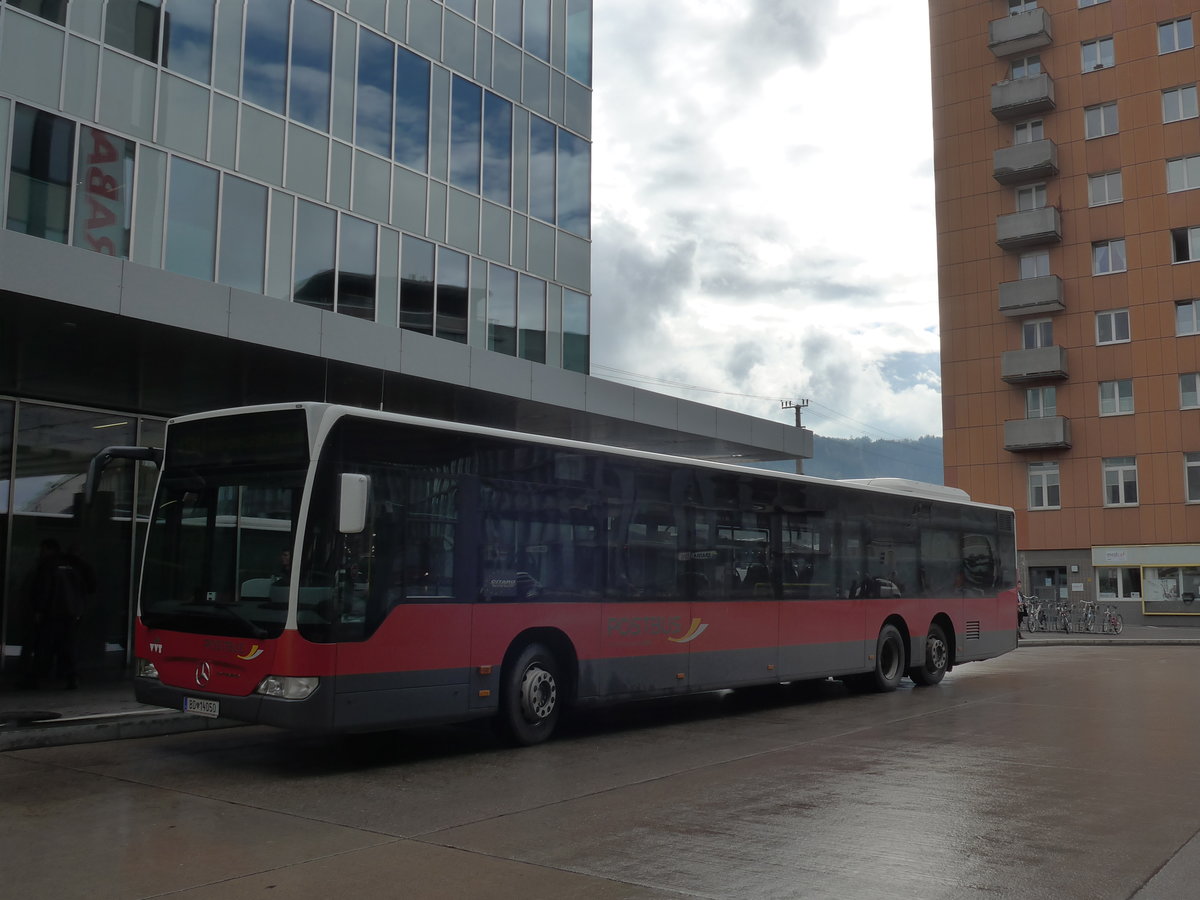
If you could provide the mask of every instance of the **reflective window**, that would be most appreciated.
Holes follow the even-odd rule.
[[[550,35],[550,0],[525,0],[524,7],[523,45],[526,50],[549,63]]]
[[[1038,462],[1029,464],[1029,509],[1058,508],[1060,504],[1059,465],[1054,462]]]
[[[338,291],[337,312],[374,321],[376,305],[377,267],[377,225],[350,216],[342,215],[341,220],[341,234],[338,270]]]
[[[489,92],[484,94],[483,169],[483,197],[507,206],[511,204],[512,126],[512,104]]]
[[[1185,454],[1185,467],[1186,501],[1191,502],[1200,501],[1200,453],[1190,452]]]
[[[1014,131],[1013,144],[1031,143],[1044,139],[1044,121],[1040,119],[1019,123],[1014,126]]]
[[[564,289],[562,302],[563,340],[563,368],[569,370],[587,374],[590,370],[590,319],[589,310],[590,302],[588,296],[568,289]]]
[[[1196,85],[1190,85],[1163,91],[1162,98],[1163,122],[1172,122],[1190,118],[1196,118],[1200,112],[1198,106]]]
[[[214,0],[168,0],[163,17],[163,64],[169,69],[207,84],[210,80],[212,57],[214,25]]]
[[[1104,501],[1106,506],[1117,505],[1135,505],[1138,501],[1136,457],[1117,457],[1103,459],[1104,489]]]
[[[254,0],[247,4],[245,26],[243,97],[276,113],[284,113],[287,69],[288,19],[290,0]]]
[[[465,254],[441,248],[438,253],[436,313],[436,336],[462,343],[467,343],[468,297],[468,272],[469,258]]]
[[[128,258],[132,206],[131,202],[135,149],[135,143],[87,126],[81,126],[75,208],[74,245],[117,257]]]
[[[392,42],[370,31],[360,28],[357,78],[355,142],[365,149],[390,157],[391,148],[393,100],[392,96],[394,60]]]
[[[518,356],[536,362],[544,363],[546,358],[546,283],[542,280],[521,274],[519,283],[518,306]]]
[[[263,293],[265,266],[265,248],[268,190],[263,186],[226,174],[223,178],[221,213],[221,228],[218,281],[223,284],[254,293]]]
[[[398,163],[423,172],[428,168],[430,65],[427,60],[403,48],[397,48],[395,90],[395,139],[393,158]]]
[[[157,63],[158,59],[160,0],[109,0],[106,12],[104,40],[109,45],[128,52],[148,61]]]
[[[434,285],[434,259],[435,247],[432,243],[405,235],[403,239],[401,259],[400,327],[433,335]]]
[[[1022,328],[1022,343],[1023,349],[1034,349],[1053,346],[1053,322],[1050,318],[1041,320],[1030,320],[1023,323]]]
[[[1110,67],[1115,64],[1114,45],[1111,36],[1091,41],[1081,43],[1081,67],[1084,72]]]
[[[590,237],[590,146],[588,142],[569,132],[559,129],[558,134],[558,208],[557,223],[559,227],[582,237]]]
[[[529,211],[535,217],[551,224],[555,221],[555,153],[556,127],[549,122],[536,116],[530,116],[529,202]]]
[[[1183,18],[1178,20],[1159,24],[1158,29],[1158,37],[1159,53],[1163,54],[1193,47],[1193,33],[1192,22],[1190,18]]]
[[[569,76],[584,84],[591,84],[592,52],[592,0],[568,0],[567,11],[567,32],[566,71]]]
[[[1130,340],[1129,310],[1121,309],[1096,313],[1097,344],[1123,343]]]
[[[65,23],[68,0],[7,0],[7,4],[61,25]]]
[[[334,307],[334,269],[336,214],[333,210],[305,201],[297,201],[293,298],[298,302],[332,311]]]
[[[522,44],[522,0],[495,0],[495,34],[518,46]]]
[[[293,32],[291,51],[291,77],[289,89],[289,114],[291,118],[322,131],[329,131],[330,95],[332,58],[333,12],[310,0],[297,0],[294,10]]]
[[[1200,300],[1188,300],[1176,303],[1176,332],[1177,336],[1200,334]]]
[[[1098,175],[1090,176],[1088,181],[1089,201],[1090,206],[1104,205],[1119,202],[1123,199],[1122,179],[1121,173],[1117,171]]]
[[[1050,272],[1049,251],[1035,251],[1030,253],[1022,254],[1019,259],[1020,278],[1023,280],[1048,276]]]
[[[1102,275],[1126,271],[1125,241],[1121,239],[1095,242],[1092,246],[1093,262],[1092,270],[1094,275]]]
[[[517,275],[513,270],[490,264],[487,298],[488,349],[514,357],[517,352],[516,326],[517,322]]]
[[[446,0],[446,6],[472,20],[475,18],[475,0]]]
[[[170,271],[209,281],[213,281],[216,250],[218,173],[213,169],[173,156],[170,162],[168,210],[164,267]]]
[[[1085,108],[1085,138],[1090,139],[1118,133],[1118,110],[1117,103],[1113,102]]]
[[[450,180],[453,185],[478,194],[480,183],[481,105],[482,93],[481,88],[462,78],[454,75],[451,104],[451,133]]]
[[[1112,381],[1100,381],[1099,386],[1099,407],[1101,416],[1129,414],[1134,412],[1133,382],[1131,378]]]
[[[13,125],[13,139],[7,217],[7,229],[62,243],[67,243],[70,207],[74,126],[71,121],[17,103]]]

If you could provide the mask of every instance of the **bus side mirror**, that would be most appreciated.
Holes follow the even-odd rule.
[[[364,474],[342,473],[339,479],[340,496],[338,530],[344,534],[359,534],[365,529],[370,489],[370,476]]]

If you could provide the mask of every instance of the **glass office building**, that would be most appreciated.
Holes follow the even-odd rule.
[[[153,467],[121,463],[105,469],[97,503],[83,511],[79,499],[90,459],[106,445],[159,444],[169,416],[230,405],[317,399],[702,456],[755,460],[811,456],[811,433],[589,377],[591,318],[590,276],[592,0],[0,0],[0,173],[6,219],[0,238],[0,680],[19,673],[30,632],[29,574],[46,537],[76,551],[96,576],[81,626],[78,655],[85,677],[122,677],[127,663],[138,542],[153,488]]]

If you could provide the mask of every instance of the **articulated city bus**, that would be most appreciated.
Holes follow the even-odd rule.
[[[973,503],[960,491],[927,485],[847,483],[318,403],[243,408],[183,417],[170,421],[141,578],[136,636],[138,700],[205,715],[307,730],[363,731],[492,715],[516,743],[535,744],[551,735],[565,707],[833,677],[865,689],[892,691],[906,674],[920,685],[936,684],[952,666],[1013,650],[1016,638],[1014,515],[1010,509]]]

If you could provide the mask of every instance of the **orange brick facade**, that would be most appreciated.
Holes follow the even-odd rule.
[[[930,0],[945,467],[946,484],[963,488],[976,500],[1010,505],[1016,510],[1024,583],[1056,598],[1123,600],[1147,613],[1187,613],[1200,571],[1200,502],[1188,499],[1185,454],[1200,453],[1200,408],[1182,408],[1180,374],[1200,372],[1200,334],[1177,335],[1176,303],[1200,298],[1200,261],[1174,262],[1172,229],[1200,228],[1200,184],[1168,193],[1167,161],[1200,155],[1200,117],[1164,122],[1164,103],[1181,97],[1186,111],[1200,77],[1200,56],[1194,46],[1160,53],[1159,25],[1182,20],[1181,35],[1200,24],[1197,0],[1109,0],[1080,8],[1080,0],[1011,4],[1005,0]],[[1044,204],[1058,209],[1060,234],[1015,250],[998,247],[998,219],[1017,211],[1017,190],[1044,184]],[[1061,279],[1061,309],[1028,314],[1001,308],[1000,285],[1021,281],[1021,255],[1048,252],[1050,275]],[[1053,386],[1057,415],[1066,420],[1070,436],[1056,445],[1006,449],[1006,422],[1030,419],[1028,390]],[[1066,370],[1044,378],[1002,379],[1002,357],[1025,348],[1025,323],[1049,320],[1055,347],[1063,348]],[[997,152],[1014,146],[1017,126],[1034,122],[1057,152],[1057,172],[998,182]],[[1052,82],[1053,106],[1025,115],[997,109],[993,85],[1013,82],[1031,56]],[[1104,459],[1136,459],[1136,504],[1106,505]],[[997,47],[997,21],[1024,14],[1034,28],[1046,23],[1039,47]],[[1058,463],[1058,506],[1031,501],[1030,463]],[[1101,415],[1100,382],[1132,382],[1132,413]],[[1097,312],[1128,310],[1128,342],[1100,343]],[[1089,176],[1119,172],[1122,200],[1089,206]],[[1094,244],[1124,240],[1125,270],[1095,275]],[[1116,133],[1087,138],[1084,109],[1116,103]],[[1166,577],[1171,565],[1179,592],[1148,583],[1170,603],[1149,604],[1138,579]],[[1107,566],[1123,569],[1123,590],[1099,590]],[[1083,71],[1094,48],[1111,52],[1111,64]],[[1186,89],[1164,100],[1164,90]]]

